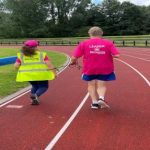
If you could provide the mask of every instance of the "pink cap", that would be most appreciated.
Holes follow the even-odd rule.
[[[28,40],[24,42],[24,45],[30,47],[37,47],[38,45],[38,41],[34,40]]]

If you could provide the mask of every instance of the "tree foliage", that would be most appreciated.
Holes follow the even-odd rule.
[[[91,3],[91,0],[0,0],[0,37],[4,38],[35,37],[53,37],[76,36],[87,36],[87,30],[92,26],[98,26],[102,27],[106,35],[117,35],[150,34],[150,6],[137,6],[129,2],[125,2],[121,3],[117,0],[103,0],[102,4],[96,5]]]

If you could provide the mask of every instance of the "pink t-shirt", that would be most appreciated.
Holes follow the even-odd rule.
[[[91,38],[93,39],[89,39],[82,42],[78,45],[73,54],[74,57],[78,58],[83,56],[83,73],[87,75],[108,74],[112,73],[114,70],[113,58],[112,55],[116,55],[120,53],[118,51],[112,42],[108,40],[99,38]]]

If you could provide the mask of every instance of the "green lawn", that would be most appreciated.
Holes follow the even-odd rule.
[[[1,75],[0,80],[0,99],[19,90],[20,89],[29,85],[27,82],[19,83],[18,84],[15,80],[17,71],[14,68],[13,64],[10,65],[0,66],[0,77]],[[53,52],[47,52],[48,56],[51,58],[52,62],[55,67],[61,66],[67,59],[65,55],[59,53]],[[15,56],[18,50],[17,49],[5,48],[0,48],[0,58],[5,57],[11,56]]]

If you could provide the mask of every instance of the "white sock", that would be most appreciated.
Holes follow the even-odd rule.
[[[97,100],[93,100],[92,102],[93,104],[97,104]]]
[[[99,99],[102,99],[104,102],[104,96],[99,96]]]

